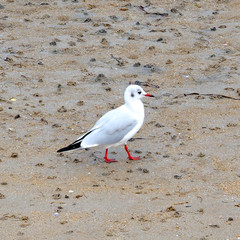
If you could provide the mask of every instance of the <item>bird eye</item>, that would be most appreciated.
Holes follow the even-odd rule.
[[[141,94],[141,90],[138,90],[138,94]]]

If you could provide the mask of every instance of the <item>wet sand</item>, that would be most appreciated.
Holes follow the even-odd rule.
[[[36,239],[82,239],[214,239],[240,239],[240,180],[239,159],[240,151],[239,108],[240,100],[239,82],[240,50],[239,32],[240,28],[239,1],[216,0],[206,1],[55,1],[27,1],[5,0],[0,4],[0,53],[1,57],[0,68],[0,188],[0,238],[25,240]],[[143,99],[145,106],[145,123],[128,146],[133,156],[141,156],[141,161],[129,161],[123,147],[111,148],[108,156],[116,158],[120,162],[109,164],[104,162],[104,148],[94,148],[89,151],[74,151],[57,155],[56,150],[69,144],[90,128],[106,112],[123,104],[123,93],[128,84],[137,82],[142,84],[145,91],[155,95],[155,99]],[[206,95],[183,95],[190,93],[210,94]]]

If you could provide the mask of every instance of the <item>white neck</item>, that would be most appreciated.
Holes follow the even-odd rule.
[[[126,106],[131,109],[134,113],[142,116],[143,118],[144,116],[144,106],[141,100],[139,99],[137,100],[136,100],[125,103]]]

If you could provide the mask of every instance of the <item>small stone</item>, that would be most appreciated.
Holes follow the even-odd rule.
[[[176,210],[173,206],[171,206],[167,208],[166,211],[167,212],[177,211]]]
[[[240,88],[239,89],[238,87],[237,92],[240,97]]]
[[[149,50],[155,50],[156,49],[155,46],[151,46],[150,45]]]
[[[217,30],[216,27],[214,27],[209,29],[212,31],[216,31]]]
[[[169,58],[166,62],[166,64],[172,64],[173,63]]]
[[[67,195],[65,195],[65,198],[68,199],[70,197]]]
[[[108,176],[112,174],[109,172],[105,172],[101,174],[103,175],[101,176]]]
[[[178,13],[178,10],[176,8],[172,8],[170,11],[173,13]]]
[[[38,163],[34,166],[41,167],[45,166],[44,165],[43,163]]]
[[[159,128],[164,127],[165,127],[165,126],[159,123],[156,123],[154,126]]]
[[[220,226],[216,224],[210,224],[209,227],[216,228],[220,228]]]
[[[80,106],[84,105],[84,101],[81,100],[77,102],[77,105]]]
[[[62,126],[60,125],[56,123],[52,125],[52,128],[57,128]]]
[[[87,23],[92,21],[92,19],[90,18],[88,18],[84,20],[84,23]]]
[[[161,37],[157,39],[157,42],[162,42],[163,41],[163,37],[162,39]]]
[[[53,41],[48,44],[51,46],[56,46],[57,45],[56,41]]]
[[[96,62],[96,59],[95,58],[91,58],[90,61],[91,62]]]
[[[138,62],[134,64],[133,67],[140,67],[142,65],[140,64],[142,63]]]
[[[143,152],[139,150],[135,150],[134,153],[139,154],[141,154]]]
[[[20,114],[18,114],[14,116],[14,119],[16,119],[20,118]]]
[[[18,157],[18,153],[12,153],[11,156],[13,158],[17,158]]]
[[[82,162],[82,160],[76,159],[73,160],[74,163],[78,163]]]
[[[52,180],[57,178],[57,176],[49,176],[46,178]]]
[[[101,29],[97,31],[97,34],[106,34],[108,32],[104,29]]]
[[[57,200],[61,198],[61,194],[53,194],[52,196],[54,200]]]
[[[5,195],[1,193],[0,194],[0,199],[5,199]]]
[[[149,173],[149,170],[145,168],[141,171],[143,171],[143,173]]]
[[[104,38],[101,40],[101,44],[106,45],[108,44],[108,42],[106,38]]]
[[[61,113],[63,112],[67,112],[67,109],[63,106],[61,106],[57,111]]]
[[[76,86],[77,84],[77,83],[72,81],[68,81],[67,84],[69,86]]]
[[[219,28],[222,29],[227,28],[227,26],[225,25],[220,25]]]
[[[78,199],[84,196],[82,195],[76,195],[77,200]]]
[[[107,79],[105,75],[101,73],[102,74],[100,74],[96,77],[95,82],[99,82],[103,80],[106,80]]]
[[[201,157],[205,157],[205,154],[201,152],[196,156]]]
[[[112,88],[108,87],[104,89],[107,91],[111,91],[111,89]]]
[[[229,216],[228,221],[233,221],[234,220],[231,216],[230,218]]]
[[[178,175],[174,175],[174,178],[177,179],[182,179],[182,176]]]
[[[3,107],[0,107],[0,111],[3,111]]]

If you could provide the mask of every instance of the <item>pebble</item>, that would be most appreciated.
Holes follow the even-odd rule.
[[[76,195],[77,200],[78,199],[84,196],[82,195]]]
[[[90,62],[96,62],[96,58],[92,58],[91,57]]]
[[[18,157],[18,153],[12,153],[11,156],[13,158],[17,158]]]
[[[108,87],[104,89],[107,91],[111,91],[111,89],[112,88]]]
[[[77,102],[77,106],[81,106],[84,105],[84,101],[81,100]]]
[[[84,21],[84,23],[92,22],[92,19],[90,18],[86,18]]]
[[[162,39],[161,37],[157,39],[157,42],[159,42],[163,41],[163,37]]]
[[[48,44],[51,46],[56,46],[57,45],[56,41],[53,41]]]
[[[172,62],[169,58],[166,62],[166,64],[172,64],[173,62],[173,60]]]
[[[69,43],[68,41],[69,46],[76,46],[76,43],[74,41],[70,41]]]
[[[134,64],[133,67],[140,67],[142,65],[140,64],[142,63],[138,62]]]
[[[95,79],[95,82],[99,82],[105,80],[107,80],[107,78],[104,74],[100,73]]]
[[[118,17],[114,15],[110,16],[109,17],[109,18],[115,21],[118,21]]]
[[[20,118],[20,114],[18,114],[14,116],[14,119],[16,119]]]
[[[178,175],[174,175],[174,178],[177,179],[182,179],[182,176]]]
[[[77,83],[72,81],[68,81],[67,84],[69,86],[76,86],[77,84]]]
[[[0,107],[0,111],[3,111],[3,107]]]
[[[61,198],[61,194],[53,194],[52,196],[54,200],[57,200]]]
[[[237,93],[240,97],[240,88],[237,89]]]
[[[216,27],[214,27],[209,29],[212,31],[216,31],[217,30]]]
[[[141,170],[144,172],[142,173],[149,173],[149,170],[145,168]]]
[[[101,44],[106,45],[109,43],[106,38],[104,38],[101,40]]]
[[[205,157],[205,154],[201,152],[196,156],[201,157]]]
[[[63,106],[61,106],[57,111],[61,113],[63,112],[67,112],[67,109]]]
[[[108,32],[104,29],[101,29],[97,31],[97,34],[106,34]]]
[[[220,228],[220,226],[216,224],[210,224],[209,227],[216,228]]]
[[[228,27],[225,25],[220,25],[218,28],[223,29]]]
[[[5,199],[5,195],[1,193],[0,194],[0,199]]]
[[[52,128],[57,128],[62,126],[60,125],[56,123],[52,125]]]
[[[165,127],[165,126],[159,123],[156,123],[155,126],[156,127],[160,128]]]
[[[55,212],[54,215],[56,217],[58,217],[60,214],[57,212]]]
[[[176,210],[173,206],[171,206],[167,208],[166,211],[167,212],[177,211]]]
[[[230,218],[229,216],[228,221],[233,221],[234,220],[231,216]]]

